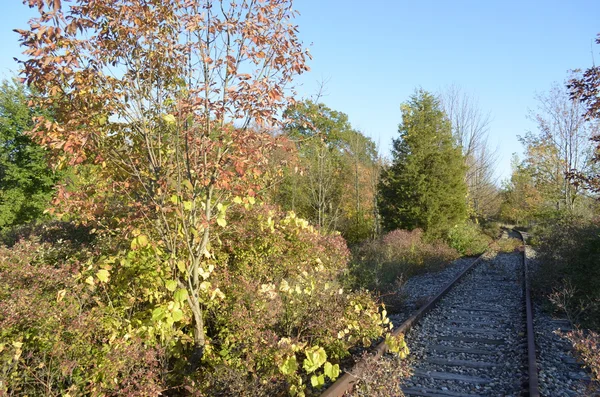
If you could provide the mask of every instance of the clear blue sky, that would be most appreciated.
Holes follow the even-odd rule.
[[[432,92],[454,83],[479,98],[481,109],[492,112],[491,142],[499,148],[500,159],[497,174],[502,177],[509,176],[511,153],[522,151],[516,136],[536,128],[526,117],[528,109],[535,108],[534,94],[549,89],[552,82],[565,80],[569,69],[589,67],[592,63],[591,42],[600,31],[600,0],[498,1],[494,0],[416,1],[370,0],[295,0],[295,7],[302,13],[297,20],[302,38],[314,57],[310,64],[312,71],[298,79],[300,96],[310,96],[318,90],[318,81],[326,81],[326,96],[321,99],[331,108],[347,113],[352,124],[379,143],[383,154],[387,154],[401,118],[399,106],[419,86]],[[12,57],[19,57],[20,51],[13,28],[24,28],[32,12],[18,0],[10,0],[11,6],[4,6],[0,15],[0,74],[5,77],[18,68]],[[594,53],[600,62],[600,47],[594,46]]]

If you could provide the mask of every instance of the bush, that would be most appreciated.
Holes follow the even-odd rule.
[[[328,380],[335,380],[342,360],[349,356],[349,350],[356,345],[369,346],[389,328],[389,321],[369,294],[365,292],[347,292],[341,284],[340,278],[347,266],[349,252],[342,237],[338,235],[323,236],[293,213],[285,215],[268,206],[256,206],[251,210],[232,213],[230,231],[220,237],[223,242],[216,255],[219,263],[211,280],[223,291],[225,298],[209,311],[208,320],[211,340],[204,359],[207,364],[219,371],[208,371],[200,377],[207,392],[219,390],[219,395],[238,396],[242,388],[247,395],[280,395],[281,390],[312,395]],[[244,380],[231,383],[228,378],[239,376]]]
[[[499,237],[502,230],[501,224],[497,222],[488,220],[483,220],[480,224],[481,230],[483,233],[492,239],[495,240]]]
[[[591,373],[592,377],[592,381],[588,386],[588,395],[597,395],[594,393],[600,393],[600,335],[594,332],[590,332],[586,334],[582,331],[575,331],[566,335],[574,345],[576,353]]]
[[[120,332],[120,328],[127,329],[125,322],[118,321],[110,307],[103,302],[103,294],[77,277],[80,271],[80,264],[75,261],[51,264],[43,262],[44,252],[50,248],[48,244],[21,240],[10,249],[0,246],[0,363],[0,394],[17,395],[129,395],[134,396],[157,395],[163,388],[161,364],[165,355],[162,349],[146,346],[139,337]]]
[[[351,395],[357,397],[387,397],[391,396],[400,397],[404,396],[401,386],[405,379],[411,375],[410,366],[407,361],[402,359],[396,354],[388,354],[382,357],[378,358],[365,353],[362,360],[364,364],[362,375],[358,376],[358,381]]]
[[[600,329],[600,275],[600,220],[590,221],[574,218],[556,218],[552,224],[540,225],[536,228],[536,241],[538,250],[539,268],[534,279],[534,286],[539,292],[547,295],[557,291],[563,290],[566,284],[569,288],[568,294],[564,294],[561,305],[563,310],[575,307],[588,307],[581,313],[576,313],[582,324],[596,329]]]
[[[466,222],[457,225],[448,231],[447,238],[448,244],[462,255],[471,256],[478,255],[486,251],[492,240],[490,237],[484,234],[479,226],[471,222]]]
[[[516,238],[509,237],[503,238],[497,240],[492,243],[491,248],[496,251],[501,252],[509,253],[517,251],[523,244],[521,240]]]
[[[156,395],[160,393],[220,396],[316,395],[326,381],[334,380],[340,373],[340,363],[348,364],[351,349],[358,346],[368,347],[391,328],[385,312],[366,291],[346,291],[339,280],[347,269],[350,252],[340,235],[322,235],[293,213],[283,214],[265,204],[230,209],[227,227],[213,243],[211,256],[205,260],[210,273],[199,292],[204,302],[205,327],[208,340],[199,368],[192,368],[193,339],[192,314],[185,301],[188,294],[171,281],[170,267],[163,265],[171,258],[158,241],[147,235],[143,245],[130,245],[122,235],[111,238],[106,234],[91,236],[72,224],[57,223],[16,233],[9,239],[13,247],[0,246],[0,393],[37,395],[43,392],[77,395]]]
[[[412,231],[395,230],[375,240],[364,243],[356,249],[351,269],[350,282],[355,286],[379,291],[384,293],[396,288],[394,286],[397,280],[404,279],[420,273],[440,270],[447,264],[458,257],[458,253],[443,242],[426,242],[423,233],[419,228]]]

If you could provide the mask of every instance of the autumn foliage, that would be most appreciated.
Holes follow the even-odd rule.
[[[288,22],[295,14],[288,1],[272,0],[264,2],[172,1],[149,2],[78,1],[66,8],[57,1],[31,1],[29,5],[38,7],[41,16],[31,21],[29,30],[18,30],[27,58],[23,63],[25,79],[39,93],[34,100],[37,106],[53,110],[54,118],[37,117],[34,132],[40,143],[55,151],[55,165],[92,164],[100,183],[93,188],[71,192],[63,185],[58,202],[84,204],[84,220],[103,222],[103,216],[114,219],[115,211],[121,215],[116,226],[135,238],[150,236],[165,253],[165,264],[173,270],[176,282],[188,292],[188,303],[194,314],[197,356],[201,357],[205,342],[203,304],[198,292],[206,266],[205,259],[210,257],[211,227],[226,227],[225,211],[234,196],[254,196],[265,152],[271,144],[250,125],[272,125],[277,111],[289,102],[283,91],[293,76],[306,70],[305,61],[307,54],[296,37],[296,27]],[[144,230],[131,233],[136,225]]]
[[[357,345],[368,346],[391,328],[385,313],[368,293],[346,290],[341,283],[350,256],[344,240],[337,234],[325,235],[298,216],[267,203],[263,190],[281,174],[272,154],[281,146],[269,131],[279,126],[279,111],[293,103],[289,83],[306,69],[308,54],[296,36],[295,13],[289,0],[241,1],[75,1],[67,5],[58,1],[32,0],[25,3],[40,11],[27,30],[18,30],[26,57],[22,62],[24,78],[34,93],[31,104],[52,112],[36,117],[31,136],[48,150],[53,167],[70,169],[60,184],[50,212],[69,222],[56,227],[84,225],[85,235],[47,241],[38,230],[14,235],[9,248],[0,248],[0,278],[10,281],[1,287],[0,393],[20,394],[121,395],[316,395],[325,382],[337,379],[344,363],[351,364],[350,349]],[[29,304],[36,305],[32,315],[24,315]]]

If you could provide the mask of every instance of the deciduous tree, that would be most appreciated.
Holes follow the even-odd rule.
[[[25,0],[26,4],[39,9],[40,17],[31,20],[29,30],[18,30],[27,57],[22,63],[26,80],[37,91],[36,105],[55,110],[55,119],[40,116],[36,119],[34,134],[40,142],[55,153],[55,164],[97,164],[96,173],[103,182],[80,203],[88,205],[89,219],[96,220],[107,201],[93,202],[100,189],[111,192],[114,206],[120,207],[122,216],[117,217],[119,230],[132,238],[132,249],[150,245],[174,277],[169,285],[179,297],[184,296],[193,315],[195,354],[194,363],[202,355],[206,341],[204,319],[205,302],[219,296],[219,290],[208,281],[212,272],[211,247],[215,231],[226,226],[227,206],[252,200],[260,180],[259,165],[267,160],[264,154],[270,146],[266,135],[258,133],[249,125],[266,126],[274,124],[279,110],[290,102],[285,88],[294,76],[306,70],[307,53],[297,38],[297,27],[291,22],[295,14],[290,0],[241,1],[213,0],[123,0],[74,1],[68,7],[57,0]],[[69,204],[77,193],[64,190],[59,197]]]
[[[354,242],[368,237],[371,233],[374,221],[372,206],[374,193],[369,177],[373,172],[377,159],[377,151],[373,141],[352,127],[346,114],[332,109],[322,103],[306,100],[289,107],[284,114],[288,121],[285,127],[285,132],[289,138],[295,142],[298,153],[298,163],[293,165],[293,170],[288,168],[287,178],[279,189],[278,200],[286,209],[294,210],[304,217],[311,220],[324,231],[340,230],[349,241]]]
[[[461,146],[467,169],[465,177],[468,191],[468,203],[471,214],[476,217],[488,217],[496,214],[498,207],[498,192],[494,170],[497,160],[497,153],[489,146],[489,127],[491,123],[491,113],[484,113],[480,108],[475,97],[463,91],[457,86],[452,85],[443,90],[440,95],[441,104],[451,123],[454,137]]]
[[[545,186],[544,190],[546,199],[552,201],[557,210],[573,211],[581,193],[581,187],[570,183],[570,173],[577,172],[588,174],[592,169],[592,161],[593,151],[590,139],[598,133],[598,123],[586,120],[584,116],[585,108],[579,100],[570,98],[565,86],[554,83],[548,92],[536,95],[538,106],[536,110],[531,112],[530,118],[536,122],[538,130],[525,136],[521,141],[526,147],[528,155],[525,159],[534,176],[538,176],[538,183]]]
[[[568,86],[572,99],[581,102],[585,107],[584,117],[588,120],[600,121],[600,66],[592,66],[584,71],[581,75],[570,80]],[[574,172],[572,175],[577,183],[584,183],[587,187],[596,192],[600,192],[600,173],[597,168],[588,173],[582,172]],[[596,133],[591,139],[596,146],[593,160],[596,164],[600,163],[600,134]],[[596,44],[600,44],[600,33],[596,39]]]

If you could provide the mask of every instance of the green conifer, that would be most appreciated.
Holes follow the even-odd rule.
[[[399,126],[399,137],[393,141],[393,161],[390,167],[383,171],[379,189],[378,200],[384,228],[388,230],[422,228],[430,237],[440,237],[449,229],[466,218],[467,214],[466,200],[465,167],[461,149],[452,136],[451,126],[436,97],[420,88],[411,97],[409,101],[401,106],[402,122]]]

